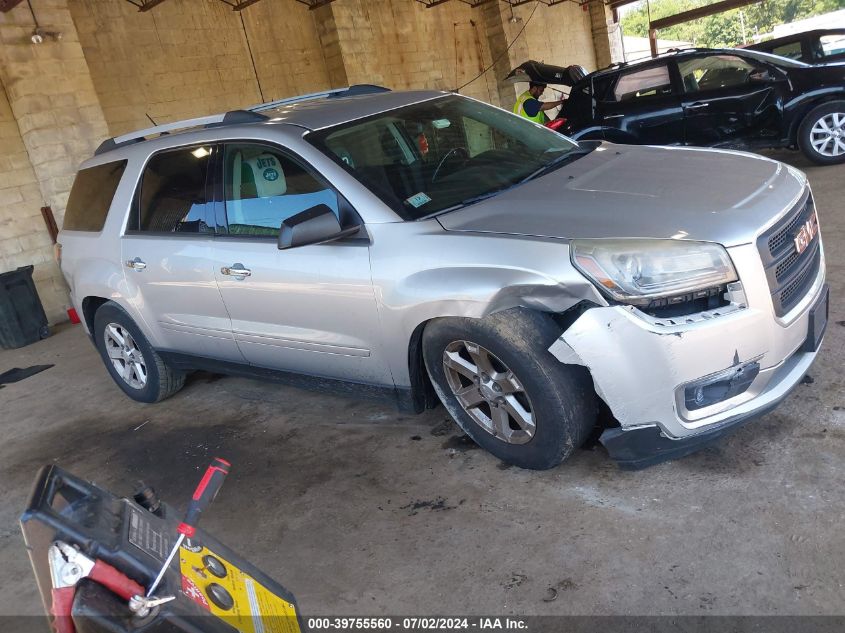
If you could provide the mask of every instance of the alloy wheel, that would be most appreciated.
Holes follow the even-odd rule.
[[[450,343],[445,349],[443,355],[443,365],[447,381],[457,401],[466,413],[483,429],[492,435],[509,444],[523,444],[531,440],[536,430],[534,410],[522,384],[515,374],[498,358],[488,350],[473,342],[461,340]]]
[[[108,357],[120,377],[131,387],[135,389],[143,389],[147,382],[147,368],[142,354],[137,344],[127,329],[116,323],[109,323],[104,330],[104,340]]]
[[[837,157],[845,155],[845,113],[834,112],[822,116],[813,126],[810,133],[810,142],[815,151],[821,155],[827,157]]]

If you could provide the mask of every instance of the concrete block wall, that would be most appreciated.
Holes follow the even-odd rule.
[[[341,0],[330,5],[338,36],[344,53],[343,58],[349,83],[379,83],[395,89],[430,89],[453,90],[482,72],[489,55],[486,43],[486,34],[478,13],[462,2],[450,2],[428,9],[422,3],[406,0]],[[472,84],[463,93],[489,101],[491,96],[483,80]]]
[[[219,0],[173,0],[165,2],[148,12],[140,12],[129,2],[108,0],[71,0],[70,6],[90,73],[112,136],[152,125],[148,117],[159,123],[224,111],[261,101],[239,14]]]
[[[589,4],[589,12],[592,29],[597,68],[603,68],[608,66],[612,63],[624,61],[621,25],[615,18],[614,12],[603,3],[598,2]]]
[[[37,289],[49,319],[54,323],[63,319],[67,293],[63,280],[53,257],[53,248],[40,212],[43,203],[41,190],[4,89],[0,91],[0,272],[6,272],[31,264],[35,266],[33,273]]]
[[[293,95],[304,94],[347,85],[346,83],[333,83],[326,63],[326,52],[322,44],[315,14],[303,5],[292,1],[275,2],[271,0],[258,3],[240,13],[246,30],[246,37],[255,62],[255,67],[265,100],[273,100]],[[209,0],[221,4],[219,0]]]
[[[448,2],[429,9],[413,0],[338,0],[313,12],[292,0],[263,0],[238,13],[218,0],[168,0],[147,13],[139,13],[130,3],[111,0],[74,0],[70,5],[93,80],[112,135],[149,125],[148,113],[157,123],[222,111],[265,100],[358,83],[377,83],[396,89],[453,89],[474,78],[515,40],[535,5],[524,5],[511,12],[506,3],[492,2],[475,9],[462,2]],[[579,63],[593,68],[595,57],[589,12],[570,2],[550,7],[540,4],[520,39],[500,58],[496,68],[469,85],[462,93],[505,107],[511,106],[517,92],[510,84],[501,89],[498,84],[511,67],[529,58],[562,64]]]
[[[58,41],[49,38],[37,45],[29,41],[35,24],[25,3],[6,13],[0,13],[0,81],[3,87],[3,97],[0,101],[0,119],[2,127],[0,154],[0,272],[27,264],[34,264],[36,284],[49,319],[53,323],[65,318],[65,307],[68,302],[66,287],[52,256],[52,244],[40,213],[40,207],[50,205],[60,227],[71,185],[79,163],[90,156],[108,131],[66,0],[37,0],[34,4],[41,25],[45,30],[63,34]]]

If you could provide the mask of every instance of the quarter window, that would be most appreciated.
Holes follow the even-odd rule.
[[[802,51],[802,45],[800,41],[792,42],[772,48],[770,52],[773,54],[792,59],[801,59],[803,54]]]
[[[171,233],[197,233],[210,232],[206,219],[209,204],[206,195],[206,180],[213,147],[191,147],[163,152],[152,157],[143,173],[138,204],[138,217],[132,221],[132,229],[145,232]]]
[[[226,210],[229,235],[277,236],[283,221],[296,214],[321,204],[328,206],[338,215],[338,197],[334,190],[313,175],[297,162],[280,152],[269,147],[256,145],[228,145],[225,152],[225,171],[224,175]]]
[[[756,68],[739,57],[728,55],[712,55],[704,57],[698,57],[681,61],[678,64],[685,92],[689,93],[708,90],[721,89],[746,84],[750,75]]]
[[[672,90],[668,68],[666,64],[623,75],[619,78],[614,90],[614,95],[617,101],[624,101],[671,94]]]
[[[102,230],[115,192],[128,162],[124,160],[91,167],[80,171],[74,181],[66,207],[63,225],[64,230],[97,232]]]
[[[826,57],[837,56],[845,54],[845,32],[840,33],[822,35],[819,39],[818,53],[814,57],[818,59]]]

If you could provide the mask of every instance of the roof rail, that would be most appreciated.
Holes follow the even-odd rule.
[[[658,57],[670,54],[676,54],[681,52],[692,51],[697,51],[718,50],[711,47],[676,47],[668,49],[663,53],[658,55]]]
[[[286,98],[256,105],[245,109],[168,123],[132,132],[105,140],[95,151],[95,156],[102,154],[122,146],[143,141],[147,137],[155,134],[160,135],[168,134],[173,131],[199,127],[211,128],[239,124],[265,121],[269,118],[259,112],[283,105],[321,98],[338,98],[385,92],[390,92],[388,88],[370,84],[359,84],[343,88]]]
[[[345,88],[335,89],[291,97],[280,99],[265,103],[255,105],[246,109],[250,112],[258,112],[280,106],[306,101],[323,98],[339,98],[386,92],[391,91],[388,88],[371,84],[357,84]]]
[[[168,134],[173,131],[199,127],[211,128],[244,123],[266,121],[268,117],[259,113],[242,110],[234,110],[229,112],[168,123],[132,132],[105,140],[95,151],[96,156],[121,146],[143,141],[148,136],[156,134],[161,135]]]

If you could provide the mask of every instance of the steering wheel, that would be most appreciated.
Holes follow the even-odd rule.
[[[447,152],[440,160],[432,176],[432,184],[436,181],[439,173],[444,164],[453,156],[460,159],[463,162],[469,161],[470,157],[468,150],[463,147],[454,147]]]

